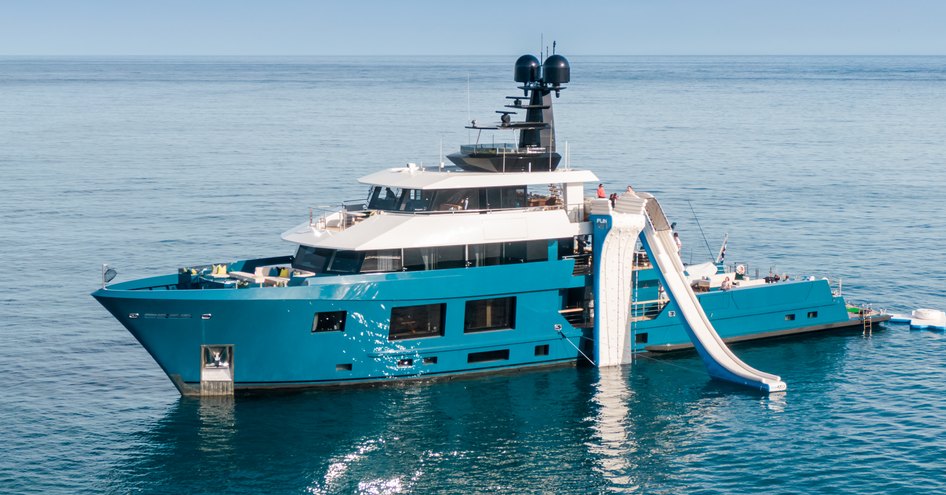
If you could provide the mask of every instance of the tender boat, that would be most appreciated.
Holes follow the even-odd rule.
[[[723,343],[860,326],[890,319],[887,315],[849,306],[826,280],[750,277],[745,265],[725,266],[723,258],[683,269],[675,251],[668,253],[669,226],[653,196],[629,192],[614,202],[585,194],[600,180],[592,171],[571,168],[556,149],[551,102],[571,79],[567,59],[554,54],[541,63],[532,55],[519,58],[513,72],[522,94],[513,96],[496,125],[471,128],[516,131],[520,137],[515,144],[465,146],[449,158],[456,166],[425,168],[412,165],[385,169],[358,179],[367,189],[366,199],[347,203],[333,213],[313,218],[281,234],[294,248],[292,254],[178,268],[177,273],[105,285],[91,294],[135,336],[183,395],[231,394],[235,392],[372,383],[586,362],[602,365],[626,363],[633,353],[671,351],[696,347],[703,355],[726,361]],[[754,378],[767,391],[785,389],[774,376],[761,373]],[[628,218],[647,220],[636,228],[628,228]],[[522,122],[511,119],[519,109],[526,114]],[[620,244],[613,242],[618,231],[625,233]],[[752,369],[732,373],[752,376]]]

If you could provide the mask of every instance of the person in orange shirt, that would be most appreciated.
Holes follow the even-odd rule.
[[[604,185],[599,183],[597,190],[597,198],[603,199],[607,197],[604,186],[602,186]]]

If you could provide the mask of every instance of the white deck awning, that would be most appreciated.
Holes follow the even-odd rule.
[[[319,230],[307,222],[285,232],[281,236],[284,240],[303,245],[330,249],[363,251],[372,250],[478,244],[545,239],[567,238],[592,232],[589,222],[574,223],[570,221],[565,211],[558,209],[545,211],[501,211],[485,213],[459,213],[421,214],[387,213],[376,214],[344,230]]]
[[[598,178],[593,172],[586,170],[568,170],[560,169],[555,171],[537,172],[496,173],[486,172],[470,172],[448,167],[445,171],[405,167],[383,170],[357,179],[360,183],[395,188],[431,190],[477,188],[546,184],[598,182]]]

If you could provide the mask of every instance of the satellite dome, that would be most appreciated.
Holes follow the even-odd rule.
[[[544,79],[546,83],[557,85],[568,83],[570,80],[570,67],[566,58],[561,55],[555,55],[548,56],[543,65]]]
[[[514,81],[524,83],[535,82],[538,78],[539,67],[540,65],[538,58],[532,55],[524,55],[518,58],[515,65]]]

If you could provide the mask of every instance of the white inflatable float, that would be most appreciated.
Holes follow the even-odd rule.
[[[946,312],[933,309],[920,308],[922,309],[917,309],[912,312],[912,317],[910,320],[910,324],[912,328],[925,328],[942,330],[946,330]]]
[[[901,314],[893,314],[890,321],[896,323],[909,323],[912,328],[946,330],[946,312],[933,309],[921,308],[913,311],[911,315]]]

